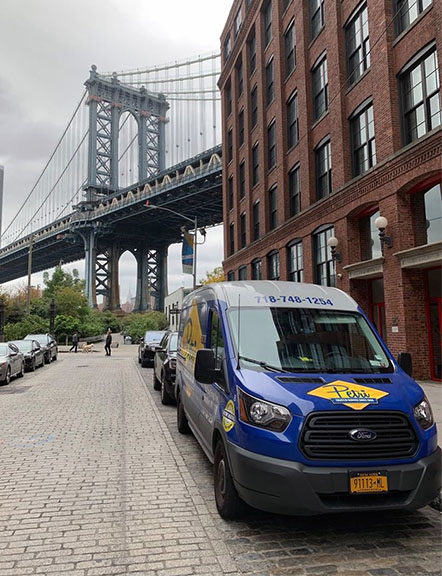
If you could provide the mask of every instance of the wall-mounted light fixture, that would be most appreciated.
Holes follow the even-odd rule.
[[[381,242],[381,246],[382,256],[384,253],[384,245],[390,248],[394,245],[393,244],[391,236],[386,236],[385,229],[388,225],[388,219],[380,215],[375,221],[375,225],[379,232],[379,237]]]
[[[339,243],[338,239],[336,237],[332,236],[327,241],[328,248],[329,246],[331,250],[331,255],[333,260],[339,262],[341,262],[342,258],[341,254],[336,250]]]

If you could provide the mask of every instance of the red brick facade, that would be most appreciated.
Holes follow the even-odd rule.
[[[336,262],[336,286],[350,293],[368,313],[372,315],[371,280],[383,277],[385,312],[385,337],[393,354],[406,350],[412,354],[415,378],[431,378],[441,372],[431,351],[438,343],[430,339],[429,304],[426,294],[427,270],[441,266],[440,247],[436,242],[432,251],[428,249],[423,193],[442,181],[442,135],[440,120],[431,119],[434,126],[405,146],[402,105],[404,71],[425,48],[437,54],[439,76],[442,71],[442,2],[434,0],[399,35],[396,0],[323,0],[324,25],[313,40],[311,34],[311,11],[308,0],[271,0],[272,40],[264,47],[265,0],[235,0],[221,38],[223,65],[219,83],[223,102],[223,136],[225,273],[238,279],[238,268],[246,266],[248,280],[252,278],[251,261],[261,259],[263,279],[269,277],[267,257],[272,250],[279,251],[280,279],[289,279],[287,245],[295,239],[302,241],[304,282],[316,282],[314,233],[320,226],[333,225],[342,262]],[[353,178],[350,119],[364,101],[372,104],[376,153],[375,165]],[[365,6],[368,14],[369,66],[350,87],[348,80],[346,29],[354,14]],[[375,211],[388,219],[386,234],[392,238],[393,246],[384,248],[384,259],[366,260],[366,245],[372,238],[367,219]],[[328,110],[314,122],[312,70],[322,55],[326,55],[328,78]],[[326,138],[330,140],[332,193],[317,201],[317,175],[314,149]],[[299,142],[288,150],[287,103],[296,90],[298,101]],[[285,77],[285,33],[293,20],[295,29],[296,64],[291,74]],[[290,216],[289,171],[299,165],[300,212]],[[267,154],[267,128],[274,119],[276,123],[276,165],[268,171]],[[266,64],[274,57],[274,99],[266,106]],[[277,185],[277,226],[271,230],[268,192]],[[252,187],[252,148],[259,143],[259,182]],[[253,204],[260,201],[260,239],[253,240]],[[251,92],[256,85],[258,96],[258,122],[253,128],[251,119]],[[251,74],[249,42],[253,29],[256,37],[256,69]],[[239,165],[245,160],[245,196],[241,199],[239,189]],[[246,245],[241,249],[240,218],[243,213],[246,219]],[[244,109],[244,143],[240,145],[238,115]],[[243,89],[239,95],[238,64],[242,57]],[[229,129],[233,135],[232,158],[230,162],[227,146]],[[233,177],[233,207],[230,206],[228,179]],[[241,26],[235,38],[235,19],[241,9]],[[229,230],[234,223],[234,248],[230,251]],[[228,88],[230,84],[232,112],[228,113]],[[231,51],[226,59],[226,45],[229,36]],[[422,251],[402,253],[420,246]]]

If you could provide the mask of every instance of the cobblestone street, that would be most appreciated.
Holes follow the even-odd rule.
[[[439,575],[441,563],[440,537],[441,525],[439,513],[429,507],[414,513],[369,514],[306,518],[279,517],[250,510],[242,521],[226,522],[217,515],[213,497],[211,466],[193,437],[177,435],[175,407],[161,406],[159,393],[153,390],[151,369],[141,369],[136,362],[136,346],[121,346],[108,359],[102,353],[84,354],[60,354],[58,362],[0,388],[0,576],[43,574],[89,576],[128,574],[148,576],[235,575],[259,576],[339,574],[349,576]]]

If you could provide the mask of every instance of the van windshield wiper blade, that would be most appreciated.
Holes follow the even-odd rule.
[[[270,371],[276,372],[280,372],[291,373],[289,371],[279,367],[273,366],[265,362],[241,355],[238,355],[239,359],[241,359],[251,363],[256,364]]]

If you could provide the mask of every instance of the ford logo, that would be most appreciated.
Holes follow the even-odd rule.
[[[376,439],[377,435],[375,432],[369,429],[363,428],[357,428],[359,429],[355,429],[351,430],[348,434],[352,440],[356,441],[365,442],[371,441]]]

